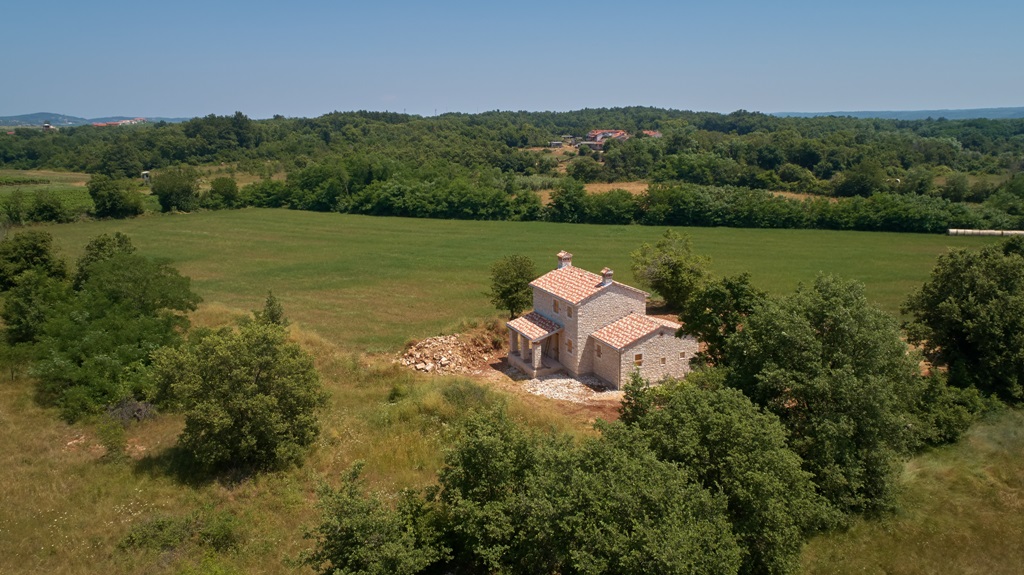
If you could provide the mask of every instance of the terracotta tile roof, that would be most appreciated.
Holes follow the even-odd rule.
[[[602,287],[603,277],[586,270],[569,265],[549,272],[533,281],[530,285],[539,288],[571,303],[576,304],[599,291]]]
[[[505,325],[526,337],[532,342],[542,339],[562,329],[561,325],[545,317],[534,311],[510,321]]]
[[[556,269],[534,280],[530,285],[543,290],[572,304],[578,304],[589,297],[597,293],[607,286],[602,286],[603,277],[583,269],[568,265],[562,268]],[[613,281],[612,284],[620,286],[646,296],[648,293],[628,285]]]
[[[641,314],[633,313],[594,332],[592,337],[620,351],[625,349],[633,343],[663,327],[678,329],[680,325],[669,321]]]

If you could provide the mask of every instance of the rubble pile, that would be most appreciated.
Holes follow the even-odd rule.
[[[429,373],[465,373],[471,371],[477,366],[489,360],[496,353],[494,349],[485,346],[468,344],[457,335],[447,335],[434,337],[423,340],[410,346],[398,361],[401,365],[411,367],[418,371]]]

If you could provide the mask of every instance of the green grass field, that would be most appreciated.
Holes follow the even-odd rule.
[[[559,248],[574,252],[574,264],[596,271],[607,264],[621,281],[630,283],[629,252],[664,232],[657,228],[498,222],[462,222],[368,217],[279,210],[244,210],[38,226],[54,235],[63,254],[73,260],[90,237],[116,231],[128,233],[143,254],[171,259],[206,300],[193,319],[200,325],[225,324],[259,305],[270,288],[281,298],[295,338],[315,356],[331,398],[320,439],[302,468],[231,482],[180,482],[173,471],[171,449],[182,424],[180,416],[166,415],[128,428],[128,462],[105,462],[95,423],[63,424],[54,409],[38,406],[26,374],[0,374],[0,486],[0,573],[92,574],[306,573],[291,562],[307,545],[301,530],[314,519],[315,488],[322,482],[334,484],[352,461],[363,459],[371,486],[389,491],[432,482],[452,423],[474,406],[504,401],[515,419],[537,428],[589,434],[590,414],[574,413],[550,400],[495,390],[460,379],[421,376],[365,354],[395,354],[407,340],[459,329],[459,323],[497,316],[485,297],[490,263],[503,255],[520,252],[535,259],[540,273],[552,267]],[[987,562],[985,572],[1007,572],[1020,565],[1022,417],[1012,412],[975,429],[969,440],[908,463],[903,511],[892,520],[859,522],[851,531],[814,540],[804,557],[807,572],[853,571],[917,573],[948,564],[955,570],[976,556],[951,551],[951,543],[984,544],[985,553],[995,553],[1000,541],[1013,541],[1017,551]],[[824,270],[864,281],[871,299],[893,312],[909,291],[925,280],[936,256],[950,247],[978,247],[993,239],[845,232],[690,229],[696,251],[712,256],[714,271],[722,275],[750,271],[757,286],[782,294]],[[217,552],[192,538],[171,548],[123,549],[118,543],[161,518],[181,521],[192,514],[207,518],[225,515],[237,518],[237,548]],[[903,548],[912,549],[914,562],[901,561]]]
[[[111,221],[97,221],[46,227],[57,239],[63,252],[74,259],[90,237],[115,231],[127,232],[143,253],[172,259],[207,302],[243,312],[258,306],[268,290],[273,290],[299,324],[353,352],[394,352],[410,339],[432,336],[466,318],[492,317],[496,312],[483,294],[488,288],[490,263],[505,255],[519,252],[534,259],[539,274],[554,267],[556,253],[562,248],[575,254],[574,265],[595,271],[611,266],[620,282],[632,283],[629,253],[645,242],[655,242],[665,229],[639,226],[570,225],[535,222],[485,222],[386,218],[279,210],[250,209]],[[711,256],[713,272],[724,275],[750,271],[755,284],[775,294],[792,292],[799,282],[811,282],[819,272],[833,273],[865,282],[869,298],[882,308],[895,314],[908,293],[924,282],[938,255],[953,247],[978,247],[994,239],[926,235],[806,230],[751,230],[720,228],[688,228],[696,251]]]
[[[26,208],[30,205],[37,192],[46,191],[57,197],[61,202],[71,213],[80,214],[92,209],[93,202],[85,186],[89,178],[88,174],[73,172],[65,172],[45,170],[0,170],[0,182],[7,182],[7,185],[0,185],[0,201],[16,191],[20,191],[24,196],[23,200]]]

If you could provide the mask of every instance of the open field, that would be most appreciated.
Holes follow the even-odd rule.
[[[960,443],[935,450],[914,459],[905,466],[899,511],[893,516],[877,520],[858,520],[849,531],[813,539],[804,551],[803,564],[805,573],[837,574],[854,573],[927,574],[942,573],[975,574],[1019,574],[1024,566],[1024,463],[1021,456],[1024,451],[1024,412],[1006,410],[975,426]]]
[[[64,207],[74,214],[84,213],[93,208],[93,203],[85,186],[89,178],[88,174],[73,172],[66,172],[46,170],[0,170],[0,181],[6,180],[14,183],[0,186],[0,201],[17,192],[23,193],[23,204],[27,207],[31,204],[37,193],[43,191],[47,192],[59,199]],[[39,183],[19,183],[23,181]]]
[[[323,434],[303,468],[238,480],[182,481],[175,470],[173,444],[182,424],[178,415],[164,415],[128,428],[128,461],[107,461],[94,423],[60,423],[56,410],[35,404],[31,382],[23,375],[0,374],[0,427],[5,439],[0,455],[0,573],[92,574],[307,573],[289,562],[307,545],[301,530],[314,519],[315,490],[322,481],[334,485],[353,460],[365,460],[369,485],[390,491],[432,482],[452,423],[471,408],[503,401],[517,420],[535,428],[589,434],[590,416],[543,398],[494,390],[456,377],[428,377],[384,362],[408,340],[463,329],[461,323],[497,315],[485,297],[490,262],[506,254],[520,252],[535,259],[540,273],[554,265],[554,253],[563,248],[575,253],[574,264],[590,269],[612,266],[620,281],[631,282],[628,252],[663,233],[660,228],[382,218],[292,211],[249,209],[38,226],[54,234],[65,256],[75,258],[87,240],[101,233],[126,232],[145,255],[170,258],[206,300],[193,317],[194,325],[220,326],[259,306],[269,288],[279,296],[292,323],[292,336],[314,355],[332,399],[323,419]],[[969,441],[916,459],[908,465],[904,512],[887,522],[861,522],[850,532],[813,541],[805,558],[807,572],[832,572],[848,554],[863,554],[866,559],[849,563],[872,571],[923,572],[952,560],[946,544],[983,542],[994,556],[999,541],[1020,541],[1022,416],[1013,412],[974,430]],[[927,276],[936,256],[950,247],[978,247],[996,239],[798,230],[688,229],[697,251],[711,256],[716,274],[750,271],[757,285],[782,294],[823,270],[865,281],[870,298],[891,312]],[[233,517],[234,549],[213,550],[197,533],[168,548],[121,548],[126,536],[163,521],[183,523],[190,516],[206,522]],[[982,563],[989,573],[1020,566],[1020,547],[1002,563]],[[889,541],[906,541],[920,560],[899,564],[899,546]],[[868,558],[867,547],[877,547],[887,560]],[[912,534],[900,540],[886,530],[905,528]],[[379,361],[365,353],[389,354]]]
[[[464,318],[490,317],[496,313],[483,294],[488,288],[490,263],[505,255],[519,252],[534,259],[540,272],[554,267],[554,254],[562,248],[573,252],[577,266],[593,270],[611,266],[620,282],[632,283],[629,253],[645,242],[654,242],[665,230],[655,227],[578,225],[531,222],[485,222],[387,218],[280,210],[250,209],[49,226],[63,252],[74,259],[85,242],[98,234],[119,231],[129,234],[144,254],[170,258],[193,282],[206,302],[242,312],[258,307],[269,289],[281,298],[294,319],[306,328],[352,352],[396,352],[408,340],[434,335]],[[811,282],[818,272],[834,273],[864,282],[870,299],[894,314],[908,293],[925,281],[937,255],[952,247],[977,247],[996,240],[991,238],[805,230],[751,230],[720,228],[689,228],[696,252],[711,256],[713,272],[724,275],[750,271],[755,284],[773,293],[790,293],[799,282]]]

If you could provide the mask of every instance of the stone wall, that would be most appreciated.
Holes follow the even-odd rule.
[[[596,341],[589,337],[594,332],[632,313],[644,314],[646,310],[645,294],[619,284],[614,284],[581,303],[581,310],[576,311],[579,335],[573,347],[581,349],[577,358],[578,363],[576,367],[579,373],[595,373],[594,361]]]
[[[698,352],[698,343],[693,337],[676,338],[672,328],[664,327],[652,334],[640,340],[622,352],[618,382],[609,381],[618,388],[626,383],[633,370],[639,369],[641,376],[653,382],[659,381],[667,376],[682,377],[690,371],[689,361]],[[643,354],[642,365],[638,368],[634,364],[636,354]]]

